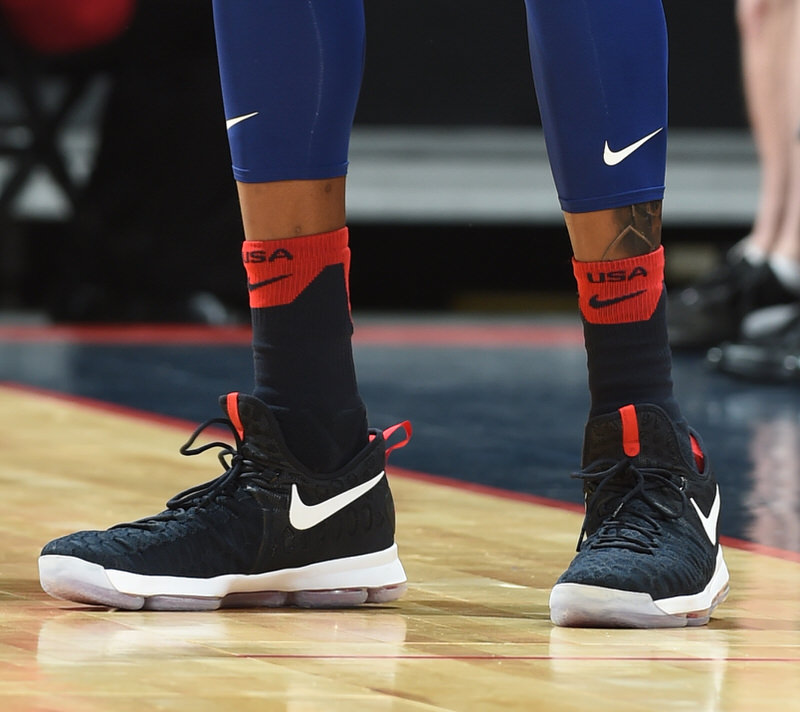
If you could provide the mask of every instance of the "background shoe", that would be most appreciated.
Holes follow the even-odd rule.
[[[742,250],[735,247],[728,251],[724,261],[717,269],[694,285],[680,290],[669,298],[667,314],[670,345],[677,349],[702,349],[737,338],[742,321],[748,313],[761,307],[794,302],[798,297],[783,286],[767,263],[753,264],[744,257]]]
[[[550,599],[551,620],[558,626],[647,628],[695,626],[707,623],[713,610],[727,595],[729,578],[718,537],[719,489],[698,440],[678,430],[663,410],[653,405],[628,405],[611,414],[592,418],[587,425],[584,446],[584,469],[574,476],[584,481],[586,513],[575,558],[553,588]],[[701,472],[695,462],[703,461]]]
[[[287,448],[270,408],[252,396],[233,393],[220,400],[228,417],[209,421],[198,428],[181,451],[186,456],[220,447],[220,460],[227,469],[219,478],[181,493],[168,502],[165,512],[103,531],[83,531],[54,540],[45,546],[39,560],[41,587],[56,598],[128,609],[185,610],[266,606],[337,607],[394,600],[402,594],[406,581],[394,541],[395,513],[385,472],[386,448],[382,432],[371,431],[369,444],[342,470],[323,477],[312,475]],[[234,447],[218,441],[192,448],[201,430],[212,424],[228,425],[235,439]]]
[[[714,369],[728,374],[754,380],[770,382],[782,382],[791,381],[800,383],[800,303],[769,307],[755,311],[746,317],[741,326],[741,338],[712,348],[707,353],[706,362]]]

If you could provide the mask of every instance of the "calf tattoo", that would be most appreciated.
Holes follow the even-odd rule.
[[[652,252],[660,246],[661,242],[662,214],[662,201],[651,201],[618,208],[611,211],[612,219],[615,223],[617,235],[605,250],[602,260],[611,260],[637,256]]]

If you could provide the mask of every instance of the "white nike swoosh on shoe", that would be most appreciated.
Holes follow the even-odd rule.
[[[702,525],[708,538],[714,547],[717,543],[717,525],[720,509],[720,503],[719,486],[717,485],[715,497],[713,504],[708,516],[704,515],[694,498],[689,499],[699,517]]]
[[[648,141],[663,131],[663,126],[657,130],[635,142],[617,151],[613,151],[609,146],[608,141],[605,142],[604,148],[603,159],[605,164],[612,167],[617,165],[622,162],[636,151]]]
[[[226,120],[226,129],[228,130],[237,124],[255,116],[260,112],[253,112],[248,114],[243,115]]]
[[[298,530],[307,530],[319,524],[362,496],[378,484],[385,474],[385,470],[371,479],[346,491],[314,505],[306,505],[302,500],[296,485],[292,484],[289,512],[289,521],[292,527]]]

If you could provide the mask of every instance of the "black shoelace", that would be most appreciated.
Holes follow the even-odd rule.
[[[242,477],[257,478],[266,484],[280,473],[268,471],[268,466],[246,457],[242,453],[243,442],[232,422],[226,418],[215,418],[206,421],[196,428],[185,444],[178,450],[182,455],[189,456],[201,454],[213,448],[219,448],[218,459],[224,470],[222,474],[207,482],[189,488],[175,495],[166,503],[167,509],[162,513],[129,523],[118,525],[116,527],[128,527],[149,528],[151,524],[173,519],[192,508],[202,506],[218,498],[232,488]],[[204,430],[213,425],[225,425],[231,430],[234,440],[234,446],[219,440],[193,447],[197,439]]]
[[[675,474],[666,469],[637,467],[627,458],[619,461],[601,460],[593,463],[580,472],[573,473],[572,477],[583,480],[586,485],[593,487],[577,546],[579,552],[587,534],[586,526],[592,512],[592,508],[602,502],[604,493],[611,499],[618,497],[614,510],[604,518],[590,538],[592,548],[622,548],[641,553],[648,553],[656,547],[661,529],[661,521],[675,519],[684,515],[687,504],[685,489],[686,480],[682,476],[679,484],[675,482]],[[678,506],[674,509],[665,504],[671,497],[663,497],[665,488],[668,494],[675,493]],[[648,506],[642,508],[640,501]]]

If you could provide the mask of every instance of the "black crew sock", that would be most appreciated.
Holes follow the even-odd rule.
[[[612,261],[586,262],[573,261],[583,322],[591,401],[590,417],[613,412],[626,405],[645,403],[655,404],[664,409],[673,421],[688,432],[688,428],[673,393],[672,360],[666,325],[666,290],[663,283],[664,250],[660,248],[654,252],[639,256]]]
[[[347,272],[349,265],[346,229],[332,233],[275,241],[245,242],[244,256],[250,290],[255,380],[254,395],[267,404],[276,416],[288,446],[296,457],[316,474],[332,473],[352,459],[367,443],[367,423],[366,410],[357,388],[351,342],[353,330],[349,304]]]

